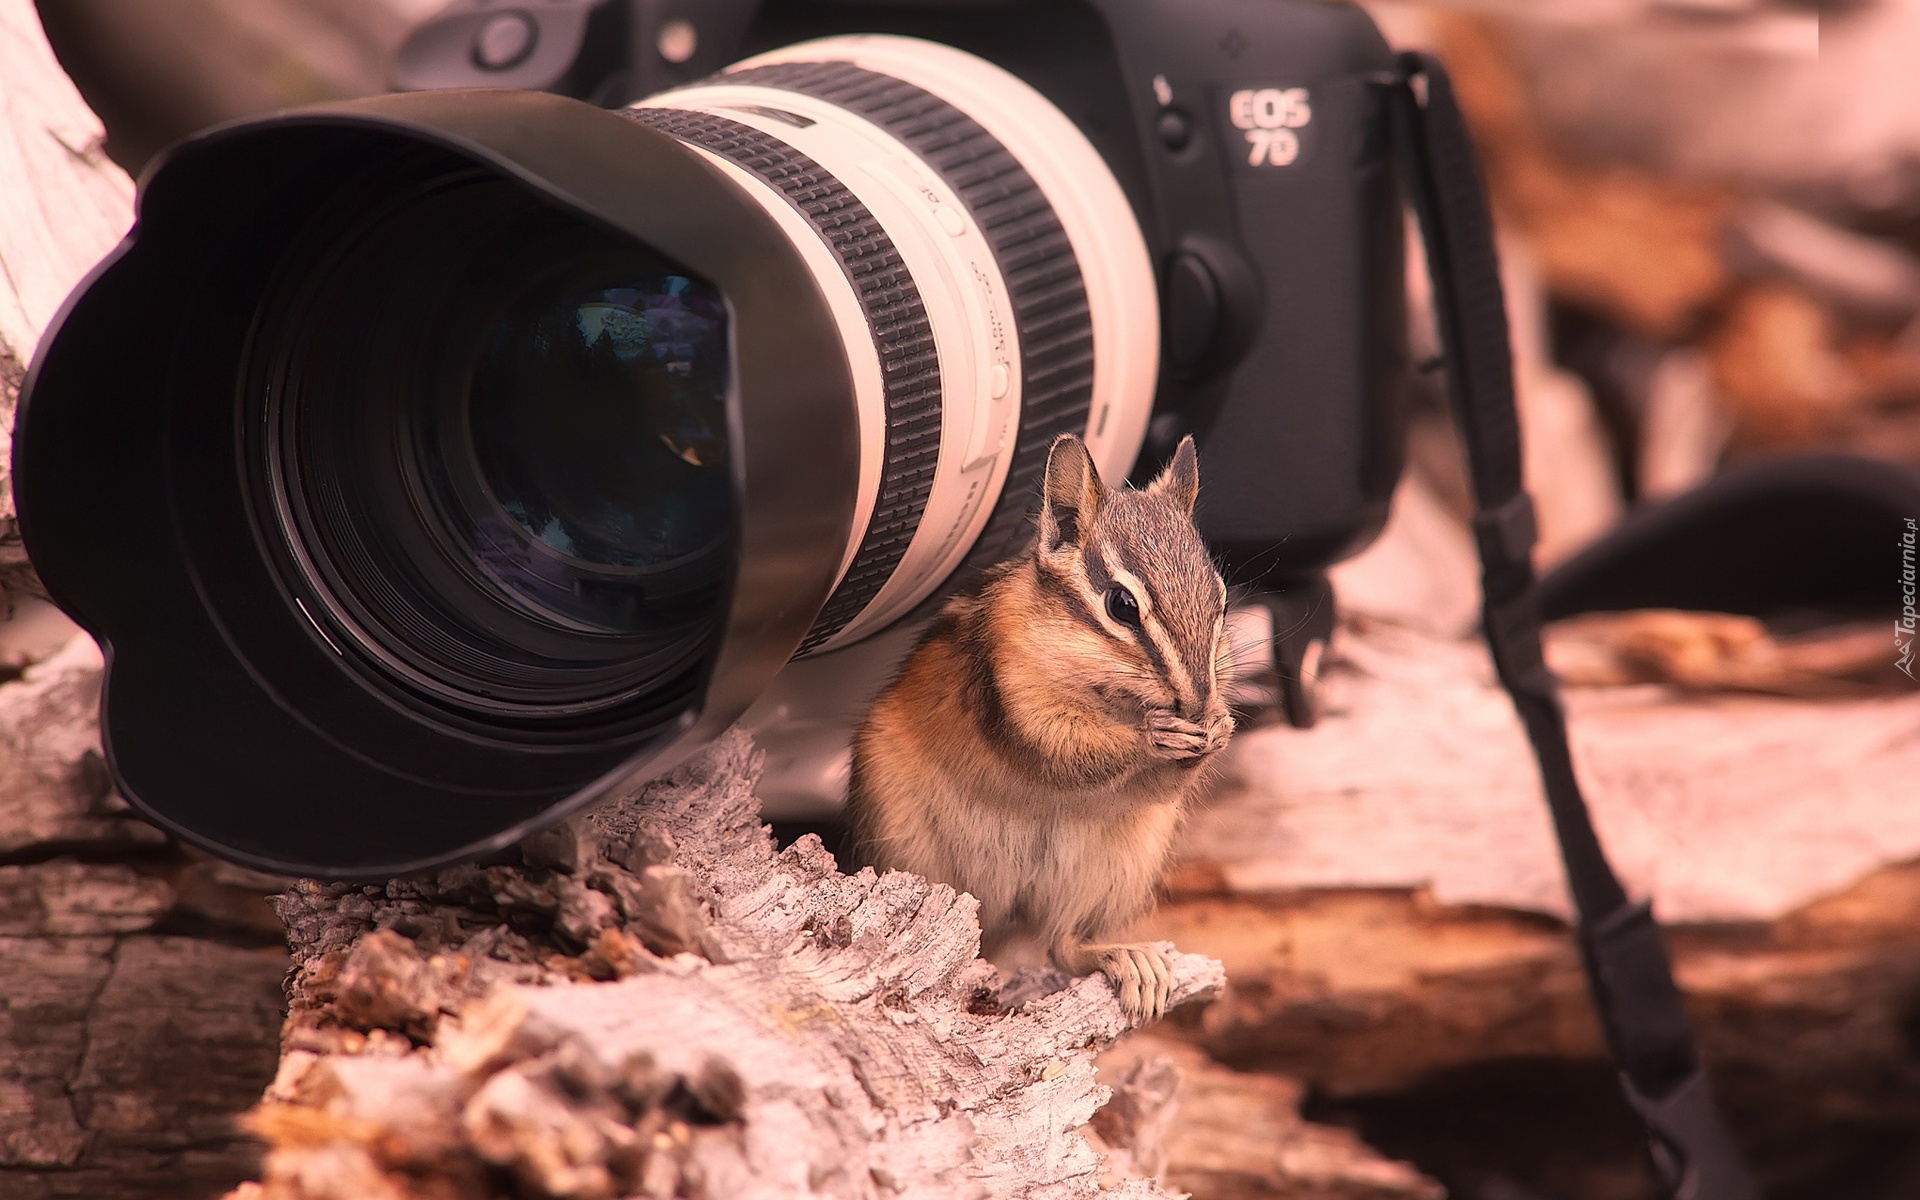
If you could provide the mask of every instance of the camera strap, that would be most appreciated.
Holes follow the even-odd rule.
[[[1489,208],[1472,142],[1443,65],[1430,54],[1402,54],[1403,77],[1390,89],[1411,195],[1423,234],[1451,402],[1466,446],[1476,505],[1473,530],[1483,568],[1483,629],[1498,675],[1523,722],[1538,762],[1577,917],[1577,935],[1592,996],[1627,1099],[1646,1127],[1651,1156],[1668,1195],[1678,1200],[1758,1200],[1758,1192],[1716,1105],[1699,1059],[1661,932],[1647,901],[1631,901],[1608,862],[1578,787],[1556,681],[1544,661],[1531,555],[1537,534],[1533,506],[1523,485],[1520,441],[1506,313]]]

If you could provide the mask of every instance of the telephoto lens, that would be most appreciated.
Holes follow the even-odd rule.
[[[217,854],[267,870],[337,877],[388,877],[499,848],[636,777],[668,770],[741,715],[796,655],[827,655],[908,618],[957,580],[1018,547],[1052,439],[1080,433],[1108,478],[1125,476],[1144,438],[1159,363],[1154,278],[1136,217],[1099,153],[1039,92],[983,60],[932,42],[872,35],[795,44],[621,111],[510,89],[420,92],[310,108],[216,129],[173,148],[142,183],[135,229],[69,300],[30,371],[14,436],[16,495],[25,539],[47,588],[107,652],[104,747],[122,792],[150,819]]]

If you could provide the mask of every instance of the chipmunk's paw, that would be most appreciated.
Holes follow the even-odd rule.
[[[1207,752],[1213,753],[1224,749],[1230,740],[1235,728],[1234,721],[1230,713],[1222,712],[1206,724]]]
[[[1145,723],[1145,728],[1149,745],[1158,756],[1174,760],[1190,759],[1202,756],[1218,748],[1207,727],[1177,715],[1170,710],[1158,709],[1148,713]]]
[[[1143,1024],[1160,1019],[1168,1009],[1172,983],[1172,968],[1167,956],[1154,946],[1143,944],[1118,944],[1088,948],[1097,953],[1100,969],[1114,984],[1120,1004],[1129,1017]]]

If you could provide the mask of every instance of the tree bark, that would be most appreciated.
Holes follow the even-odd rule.
[[[842,874],[812,834],[779,852],[757,814],[757,758],[744,734],[731,733],[689,767],[523,846],[520,863],[461,867],[386,888],[302,885],[280,901],[298,959],[285,1061],[271,1097],[252,1121],[273,1145],[259,1194],[274,1200],[357,1200],[365,1195],[485,1197],[500,1194],[490,1172],[510,1175],[519,1196],[585,1198],[624,1196],[1085,1197],[1101,1192],[1103,1161],[1079,1132],[1106,1098],[1092,1060],[1129,1025],[1107,980],[1029,972],[1002,989],[979,951],[975,900],[905,872]],[[1217,962],[1174,953],[1174,1004],[1211,996],[1222,983]],[[1114,1183],[1115,1195],[1167,1196],[1158,1184],[1139,1178]]]
[[[0,691],[0,1200],[210,1195],[254,1171],[258,1152],[234,1122],[272,1076],[284,1005],[280,985],[288,961],[276,922],[261,896],[263,880],[186,853],[131,813],[113,793],[97,748],[98,654],[83,636]]]
[[[1362,611],[1346,624],[1321,680],[1326,716],[1310,731],[1267,725],[1237,733],[1211,799],[1196,815],[1185,843],[1190,861],[1216,874],[1230,892],[1251,894],[1310,888],[1424,888],[1441,904],[1486,906],[1567,918],[1569,903],[1534,758],[1483,646]],[[1884,866],[1920,858],[1920,808],[1910,797],[1920,770],[1920,693],[1896,673],[1900,687],[1816,700],[1648,685],[1564,689],[1576,767],[1598,831],[1628,890],[1653,897],[1663,920],[1691,923],[1770,921],[1843,888]],[[1355,563],[1397,552],[1392,524],[1381,544]],[[1884,664],[1896,658],[1891,627],[1884,629]]]

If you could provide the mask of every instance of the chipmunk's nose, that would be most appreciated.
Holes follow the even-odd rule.
[[[1214,689],[1213,681],[1209,678],[1202,678],[1195,681],[1195,686],[1190,689],[1182,687],[1176,701],[1175,710],[1178,715],[1187,720],[1196,721],[1203,720],[1212,701]]]
[[[1180,674],[1184,677],[1173,680],[1176,697],[1176,712],[1185,719],[1199,721],[1204,719],[1213,700],[1216,686],[1211,656],[1205,649],[1197,646],[1188,650],[1188,668]]]

